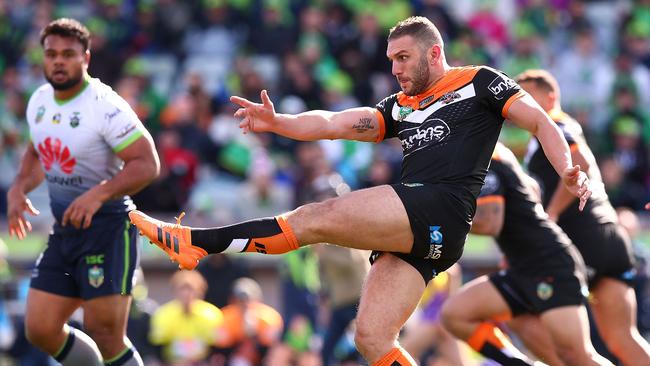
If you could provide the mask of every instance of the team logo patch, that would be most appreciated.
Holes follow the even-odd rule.
[[[401,108],[400,106],[398,120],[400,122],[404,120],[407,116],[413,112],[413,108],[410,106],[402,106]]]
[[[61,114],[59,113],[57,113],[53,115],[52,119],[52,123],[55,124],[59,124],[61,121]]]
[[[500,75],[495,78],[488,86],[488,88],[495,97],[495,99],[500,100],[504,98],[507,91],[517,86],[516,82],[509,78]]]
[[[37,113],[35,119],[35,123],[39,123],[42,122],[44,115],[46,111],[45,107],[41,105],[37,110]]]
[[[461,98],[461,95],[455,91],[453,91],[447,93],[440,98],[440,101],[444,104],[448,104],[456,100]]]
[[[76,128],[80,123],[80,112],[73,112],[73,114],[70,118],[70,122],[69,120],[70,125],[72,128]]]
[[[430,226],[430,247],[428,255],[424,258],[429,259],[439,259],[442,254],[442,247],[443,235],[440,230],[442,228],[439,226]]]
[[[56,138],[47,137],[43,142],[38,144],[37,149],[39,153],[40,159],[46,171],[50,171],[55,162],[58,164],[63,172],[70,175],[73,171],[76,164],[76,159],[72,157],[68,147],[64,146],[63,145],[60,139]]]
[[[550,284],[546,282],[540,282],[537,287],[537,296],[542,300],[547,300],[553,296],[553,286]]]
[[[104,282],[104,272],[103,268],[95,265],[95,266],[89,268],[88,273],[88,280],[90,285],[96,288],[100,287]]]

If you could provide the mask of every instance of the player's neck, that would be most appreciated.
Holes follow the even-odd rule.
[[[430,91],[451,69],[451,68],[446,62],[442,62],[439,66],[436,71],[437,71],[434,77],[430,82],[425,90]]]
[[[80,81],[75,85],[67,89],[63,90],[54,90],[54,96],[57,102],[65,102],[73,98],[82,92],[88,84],[90,78],[86,72]]]

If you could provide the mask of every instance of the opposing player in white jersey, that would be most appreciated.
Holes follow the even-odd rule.
[[[87,29],[75,20],[62,18],[51,22],[42,30],[40,39],[44,50],[44,73],[48,83],[37,89],[31,97],[26,112],[31,140],[22,159],[18,175],[8,193],[8,217],[10,234],[22,239],[31,228],[23,213],[38,214],[26,195],[46,179],[55,222],[46,247],[38,259],[32,275],[26,310],[26,335],[31,342],[51,355],[64,365],[142,365],[142,360],[125,335],[133,272],[137,261],[136,230],[128,221],[127,213],[135,208],[129,196],[150,183],[159,173],[159,163],[152,139],[129,105],[108,86],[88,76],[90,35]],[[68,318],[78,307],[83,307],[85,333],[66,325]]]

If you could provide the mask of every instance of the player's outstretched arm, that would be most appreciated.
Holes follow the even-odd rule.
[[[580,199],[580,203],[579,207],[581,211],[591,194],[588,177],[581,169],[579,165],[573,165],[569,147],[561,131],[552,120],[530,95],[526,95],[513,102],[509,109],[507,118],[512,121],[520,127],[529,131],[537,137],[541,144],[545,154],[559,175],[569,191]]]
[[[11,237],[15,235],[22,240],[31,229],[31,224],[24,216],[24,211],[33,216],[38,215],[39,211],[34,207],[26,195],[39,185],[44,179],[44,172],[39,162],[37,153],[33,145],[29,143],[21,161],[18,173],[12,185],[7,193],[7,204],[8,226]]]
[[[345,139],[363,141],[377,141],[380,134],[380,122],[373,108],[365,107],[348,109],[340,112],[333,112],[321,110],[314,110],[294,115],[277,113],[265,89],[261,93],[262,103],[255,103],[244,98],[236,96],[229,98],[232,102],[240,106],[233,116],[241,119],[239,126],[244,133],[253,132],[272,132],[292,139],[304,141],[312,141],[322,139]]]

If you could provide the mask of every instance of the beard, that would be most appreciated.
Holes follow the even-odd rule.
[[[83,77],[83,73],[80,72],[76,74],[69,76],[67,80],[60,82],[55,82],[52,77],[48,76],[47,73],[44,73],[45,78],[52,86],[54,90],[60,91],[69,89],[80,83]]]
[[[413,86],[407,90],[402,91],[409,96],[414,96],[420,94],[425,91],[428,85],[430,77],[430,72],[426,56],[422,56],[419,61],[414,75],[411,79]]]

